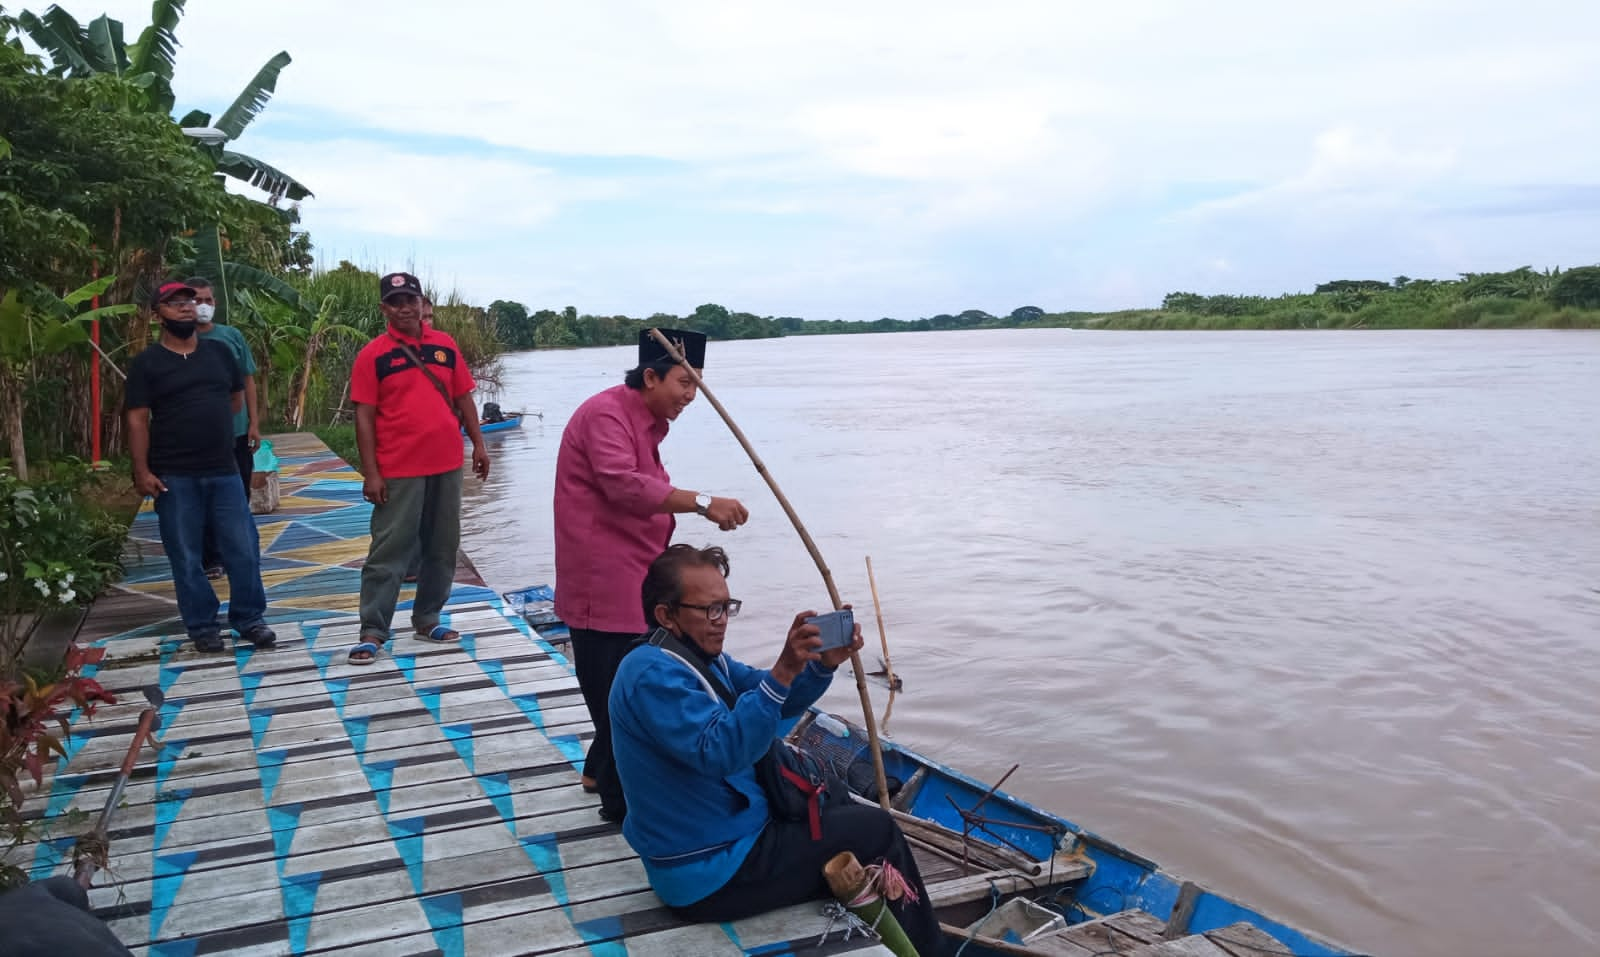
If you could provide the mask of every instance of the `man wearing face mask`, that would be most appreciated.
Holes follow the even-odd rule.
[[[208,530],[213,533],[230,585],[228,622],[243,640],[259,648],[273,647],[277,637],[264,620],[266,600],[260,575],[258,536],[234,459],[233,415],[244,405],[244,375],[224,344],[196,334],[195,288],[179,281],[161,285],[151,302],[162,329],[159,341],[142,351],[129,366],[125,392],[126,424],[136,490],[154,499],[162,542],[171,566],[178,605],[188,635],[199,652],[225,651],[216,617],[220,606],[201,563],[203,543]]]
[[[244,374],[244,407],[234,414],[234,457],[249,500],[254,453],[261,443],[257,412],[256,364],[252,352],[240,331],[230,326],[214,322],[216,301],[214,289],[209,281],[202,277],[191,277],[185,283],[195,290],[197,328],[199,335],[225,344]],[[204,562],[208,579],[219,579],[223,573],[222,562],[212,534],[207,534],[204,552]]]
[[[451,591],[459,542],[463,460],[461,429],[465,428],[473,445],[472,468],[481,481],[488,478],[491,463],[480,430],[472,393],[475,383],[455,339],[422,323],[424,298],[419,280],[409,273],[391,273],[380,279],[380,309],[388,323],[385,332],[364,347],[355,359],[351,385],[364,498],[374,506],[370,522],[371,548],[362,569],[360,599],[360,641],[348,654],[350,664],[370,665],[387,639],[402,583],[413,552],[420,548],[421,558],[410,622],[418,639],[444,644],[460,641],[460,633],[441,622],[441,612]]]

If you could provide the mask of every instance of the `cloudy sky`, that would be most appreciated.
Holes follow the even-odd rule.
[[[294,56],[273,102],[236,146],[295,175],[317,192],[302,211],[324,263],[346,258],[377,269],[407,266],[481,304],[499,298],[590,313],[686,312],[707,301],[761,314],[830,318],[914,317],[973,308],[1103,309],[1155,305],[1168,290],[1278,294],[1334,278],[1444,277],[1463,271],[1600,262],[1600,3],[1532,0],[1511,6],[1479,0],[1357,0],[1320,4],[1182,0],[790,3],[672,0],[401,3],[373,0],[280,0],[269,5],[193,0],[179,31],[178,108],[223,109],[264,60],[281,49]],[[103,8],[135,30],[149,21],[148,0],[66,5],[85,20]]]

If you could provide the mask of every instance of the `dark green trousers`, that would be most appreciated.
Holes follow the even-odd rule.
[[[387,503],[373,506],[370,528],[371,544],[361,576],[360,604],[361,634],[364,640],[386,641],[407,567],[420,548],[420,561],[412,619],[413,629],[425,633],[440,623],[440,613],[451,592],[460,536],[460,509],[463,475],[462,469],[430,476],[387,480]]]

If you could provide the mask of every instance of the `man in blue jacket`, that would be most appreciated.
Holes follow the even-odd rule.
[[[623,659],[609,697],[615,762],[629,810],[622,832],[642,860],[653,890],[677,914],[696,921],[732,921],[795,903],[830,896],[821,868],[837,852],[852,851],[863,865],[885,860],[904,874],[918,899],[896,911],[904,930],[925,957],[944,953],[938,926],[909,847],[890,815],[880,808],[847,802],[823,808],[820,839],[814,839],[807,822],[775,818],[752,767],[767,754],[783,719],[802,713],[828,689],[835,668],[863,645],[858,625],[852,645],[818,653],[821,638],[808,610],[795,616],[775,665],[765,671],[740,662],[721,652],[728,622],[741,608],[727,588],[728,559],[723,550],[678,544],[667,549],[649,567],[641,591],[646,620],[676,637],[670,648],[647,642],[637,646]],[[731,709],[710,681],[721,682],[735,699]],[[680,657],[679,651],[698,658],[699,665]]]

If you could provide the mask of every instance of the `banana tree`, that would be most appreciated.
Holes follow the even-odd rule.
[[[223,242],[220,228],[214,224],[199,229],[194,238],[195,258],[176,264],[174,271],[183,275],[203,276],[212,282],[216,295],[215,322],[230,322],[230,305],[246,291],[267,295],[296,310],[301,310],[303,305],[299,292],[282,278],[246,264],[228,261],[223,258]]]
[[[104,14],[84,26],[58,5],[51,6],[41,15],[22,10],[16,22],[49,56],[54,70],[62,75],[83,77],[107,72],[135,80],[147,93],[149,111],[170,115],[176,101],[171,87],[178,44],[175,33],[184,11],[185,0],[157,0],[152,6],[152,21],[131,47],[124,42],[124,24]],[[211,157],[218,171],[267,192],[271,206],[285,198],[299,200],[313,195],[309,189],[289,175],[256,158],[222,148],[225,144],[237,139],[272,98],[281,71],[292,62],[288,52],[279,52],[266,62],[213,125],[208,113],[193,110],[179,121],[181,128],[206,134],[196,139],[197,147]]]
[[[307,396],[316,368],[318,353],[325,344],[338,338],[358,344],[368,340],[367,334],[361,329],[343,322],[334,313],[339,301],[335,295],[325,297],[307,332],[300,379],[296,394],[291,418],[296,430],[303,427]]]
[[[87,323],[134,311],[135,307],[128,304],[114,305],[77,313],[76,309],[108,289],[116,277],[107,276],[83,286],[58,299],[52,297],[42,303],[24,302],[16,290],[8,291],[0,302],[0,410],[9,443],[12,467],[20,480],[27,481],[29,473],[24,434],[24,409],[26,380],[37,360],[62,353],[88,342]]]

